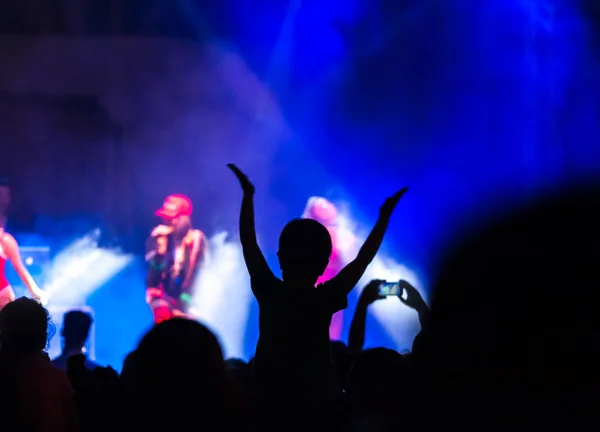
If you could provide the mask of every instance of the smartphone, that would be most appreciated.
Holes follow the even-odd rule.
[[[398,296],[401,294],[401,290],[400,286],[398,282],[382,282],[379,287],[379,295],[382,296]]]

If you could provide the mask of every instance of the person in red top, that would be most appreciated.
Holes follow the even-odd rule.
[[[146,261],[148,265],[148,270],[146,282],[146,300],[152,310],[155,323],[179,316],[187,316],[190,312],[194,283],[207,254],[207,242],[203,233],[197,229],[193,229],[191,224],[192,206],[191,200],[183,195],[175,194],[167,197],[163,205],[156,213],[164,222],[154,228],[147,242],[146,252]]]
[[[18,244],[13,236],[3,230],[6,220],[6,212],[11,200],[10,186],[6,177],[0,175],[0,310],[7,304],[15,299],[15,294],[6,277],[6,262],[10,261],[18,275],[33,297],[43,302],[47,299],[46,293],[39,288],[23,264],[20,257]]]
[[[339,236],[337,223],[338,213],[336,206],[328,200],[322,197],[314,197],[309,198],[302,218],[307,218],[315,220],[327,228],[332,240],[332,254],[325,272],[317,279],[317,286],[333,278],[345,265],[340,243],[338,240]],[[329,331],[331,340],[340,340],[343,327],[343,309],[333,314]]]

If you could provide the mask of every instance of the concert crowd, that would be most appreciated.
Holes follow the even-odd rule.
[[[228,165],[241,188],[240,239],[252,291],[259,305],[259,341],[251,361],[225,357],[216,337],[205,325],[189,317],[186,302],[192,276],[202,268],[203,245],[201,232],[188,225],[191,203],[181,196],[169,196],[159,215],[174,225],[162,224],[149,237],[147,300],[156,322],[126,358],[120,372],[92,363],[83,350],[93,319],[83,311],[67,312],[61,331],[64,344],[63,355],[51,361],[45,351],[53,329],[38,286],[31,286],[32,299],[7,297],[0,311],[0,425],[2,431],[135,431],[226,430],[371,431],[552,427],[568,420],[569,428],[597,426],[600,383],[600,321],[597,271],[600,242],[600,195],[597,190],[578,188],[557,191],[535,202],[505,211],[491,222],[475,226],[452,241],[433,278],[428,303],[409,282],[373,280],[364,287],[356,287],[383,241],[388,224],[398,223],[403,204],[414,192],[399,185],[386,185],[393,194],[382,202],[378,219],[355,258],[330,269],[336,255],[334,234],[321,217],[305,217],[290,221],[280,233],[278,256],[282,277],[275,277],[258,246],[255,230],[254,187],[250,178],[235,165]],[[369,306],[385,297],[394,297],[417,312],[421,328],[409,354],[382,347],[363,349]],[[348,341],[338,340],[335,316],[347,308],[347,297],[354,289],[361,292],[354,311]],[[177,238],[174,254],[165,252],[184,220],[184,233]],[[173,263],[156,258],[175,256]],[[182,245],[179,263],[176,245]]]

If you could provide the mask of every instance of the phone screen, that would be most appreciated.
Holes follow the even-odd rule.
[[[400,287],[398,283],[396,282],[383,282],[379,287],[379,295],[382,296],[396,296],[400,295]]]

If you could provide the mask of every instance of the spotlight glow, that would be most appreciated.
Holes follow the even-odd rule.
[[[125,268],[133,260],[133,256],[124,254],[117,250],[103,249],[98,247],[98,241],[100,234],[100,230],[95,230],[79,239],[59,253],[53,261],[48,271],[44,288],[49,295],[49,301],[51,305],[71,306],[75,307],[84,304],[88,296]]]
[[[376,301],[369,308],[369,313],[375,317],[395,344],[395,348],[401,351],[411,349],[413,340],[420,328],[416,312],[404,305],[399,299],[392,297]],[[380,251],[366,271],[357,288],[360,292],[370,280],[377,279],[392,281],[405,280],[413,285],[421,294],[426,301],[423,286],[416,272],[399,263],[395,259]],[[368,229],[361,225],[352,218],[347,204],[337,205],[340,210],[338,217],[338,227],[345,261],[348,262],[355,258],[359,248],[367,237]]]
[[[240,244],[227,241],[228,233],[223,232],[212,237],[209,242],[209,256],[194,288],[193,310],[192,314],[215,332],[219,338],[226,357],[243,357],[243,352],[245,332],[252,296],[252,295]]]

